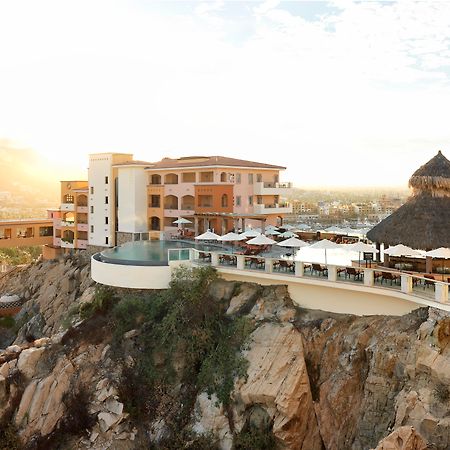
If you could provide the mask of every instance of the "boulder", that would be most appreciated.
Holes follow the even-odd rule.
[[[235,413],[238,429],[243,427],[245,418],[244,413],[247,408],[257,404],[266,411],[273,421],[273,434],[285,448],[307,450],[321,450],[323,445],[315,415],[314,406],[303,351],[302,336],[291,324],[265,323],[255,330],[250,337],[250,348],[245,354],[249,364],[247,372],[248,378],[241,386],[237,385],[235,389],[235,398],[237,405]]]
[[[381,440],[375,450],[426,450],[429,448],[428,444],[425,440],[413,427],[409,426],[404,426],[395,430],[388,436],[382,440]]]
[[[17,366],[20,372],[26,377],[30,379],[33,377],[36,372],[36,366],[41,356],[46,349],[42,347],[39,348],[33,347],[22,351],[19,356]]]

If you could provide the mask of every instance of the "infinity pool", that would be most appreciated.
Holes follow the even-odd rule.
[[[188,259],[189,255],[189,249],[192,248],[203,251],[219,251],[229,253],[230,249],[221,245],[207,244],[202,244],[190,241],[174,241],[155,240],[151,241],[142,241],[130,242],[115,248],[105,250],[101,252],[100,257],[103,262],[117,264],[151,266],[161,266],[168,265],[168,249],[177,249],[181,252],[171,252],[171,260]]]

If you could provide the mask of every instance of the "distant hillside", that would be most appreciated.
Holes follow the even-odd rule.
[[[40,203],[43,201],[57,204],[59,193],[59,179],[60,173],[56,166],[50,166],[48,160],[44,159],[34,150],[14,147],[9,141],[0,139],[0,191],[9,191],[14,198],[20,197],[28,205],[36,202]]]

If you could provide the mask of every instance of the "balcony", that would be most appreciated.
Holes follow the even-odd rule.
[[[88,244],[88,240],[79,239],[78,238],[76,242],[77,244],[77,248],[80,249],[86,249]]]
[[[61,220],[60,225],[62,227],[73,227],[75,226],[75,222],[71,221],[67,221]]]
[[[72,203],[62,203],[60,208],[62,212],[63,211],[75,211],[75,205]]]
[[[288,182],[278,183],[280,182],[256,182],[254,185],[254,195],[280,195],[284,196],[290,193],[292,189],[292,183]]]
[[[83,206],[79,205],[81,206],[77,206],[76,212],[79,213],[86,213],[87,215],[88,211],[88,206]]]
[[[279,203],[277,204],[258,204],[254,205],[254,213],[257,214],[288,214],[292,213],[292,206],[286,203]]]
[[[74,242],[73,241],[69,241],[61,239],[61,248],[67,248],[71,249],[75,248]]]
[[[77,230],[79,231],[83,231],[87,232],[88,230],[88,224],[86,223],[78,223],[77,226]]]
[[[57,229],[61,228],[61,219],[53,219],[53,225],[55,229]]]
[[[56,236],[53,240],[53,245],[56,247],[60,247],[61,245],[61,238],[57,237]]]

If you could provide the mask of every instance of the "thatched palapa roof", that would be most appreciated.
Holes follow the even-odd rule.
[[[409,185],[413,190],[413,194],[404,205],[369,231],[366,236],[372,241],[391,245],[403,244],[415,248],[427,250],[442,247],[450,247],[450,161],[439,151],[437,155],[417,170],[409,180]]]
[[[421,192],[429,192],[434,196],[450,196],[450,161],[440,152],[428,162],[419,168],[411,177],[409,181],[409,185],[413,190],[414,194],[418,194]]]

